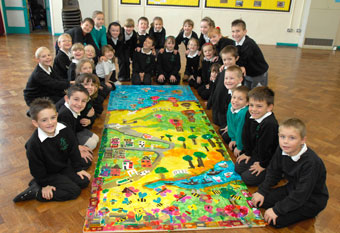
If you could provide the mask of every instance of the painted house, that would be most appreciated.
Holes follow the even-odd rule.
[[[116,159],[125,159],[126,155],[125,150],[121,148],[117,149],[116,148],[113,152],[115,160]]]
[[[146,156],[144,156],[141,161],[141,166],[144,167],[151,167],[152,166],[150,157]]]
[[[133,162],[129,160],[124,160],[122,164],[122,166],[124,170],[133,169]]]
[[[133,147],[134,143],[133,145],[133,139],[124,139],[125,145],[125,147]]]
[[[121,169],[117,163],[116,166],[115,164],[112,168],[111,166],[111,173],[110,171],[111,176],[120,176],[120,173]]]
[[[114,148],[118,148],[120,143],[120,139],[118,138],[112,138],[111,141],[111,147]]]
[[[106,177],[110,175],[110,170],[111,170],[109,166],[107,164],[101,168],[100,176]]]

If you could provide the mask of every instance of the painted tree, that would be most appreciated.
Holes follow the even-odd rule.
[[[194,152],[194,154],[193,154],[197,159],[198,163],[198,167],[204,167],[204,164],[202,158],[206,158],[207,156],[205,153],[201,152]]]
[[[192,140],[194,145],[197,145],[196,138],[198,137],[195,135],[189,135],[188,138]]]
[[[194,126],[190,126],[191,131],[194,132],[195,127]]]
[[[168,171],[166,168],[162,167],[157,167],[155,170],[156,173],[159,174],[160,174],[161,179],[165,179],[165,177],[164,173],[167,173]]]
[[[193,158],[193,157],[189,155],[185,155],[183,158],[183,160],[184,160],[188,162],[190,167],[188,168],[195,168],[195,167],[192,162]]]
[[[207,143],[201,143],[201,146],[205,148],[208,153],[209,151],[208,146],[210,145]]]
[[[205,134],[201,136],[203,137],[201,138],[208,140],[209,144],[210,142],[211,147],[214,147],[212,148],[216,147],[216,144],[211,140],[213,137],[213,135],[211,134]]]
[[[186,138],[184,137],[178,137],[177,140],[183,142],[183,148],[186,149],[186,145],[185,142]]]
[[[173,138],[173,135],[167,134],[164,135],[170,140],[168,141],[172,141],[171,138],[172,136]]]

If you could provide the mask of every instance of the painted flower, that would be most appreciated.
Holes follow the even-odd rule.
[[[187,208],[192,211],[193,210],[197,210],[197,206],[194,204],[191,205],[190,204]]]
[[[152,211],[155,215],[155,213],[159,213],[160,211],[160,209],[158,208],[154,209],[152,209]]]
[[[145,212],[144,208],[140,207],[141,208],[136,208],[135,211],[136,213],[141,214],[145,213]]]
[[[244,206],[234,205],[226,205],[224,209],[226,214],[233,217],[238,218],[246,216],[248,213],[248,208]]]
[[[207,212],[212,213],[213,209],[213,206],[209,205],[205,205],[204,208]]]
[[[202,195],[201,194],[200,199],[201,202],[212,203],[212,199],[211,195]]]
[[[204,215],[205,216],[203,216],[197,219],[200,220],[202,222],[209,222],[213,221],[213,218],[209,217],[208,217]]]

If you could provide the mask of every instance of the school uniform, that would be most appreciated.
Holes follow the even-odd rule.
[[[199,68],[198,72],[198,76],[200,76],[202,81],[200,85],[197,90],[198,94],[205,100],[208,100],[211,92],[211,85],[210,87],[211,82],[210,81],[211,65],[217,62],[212,61],[214,60],[212,59],[208,60],[204,58],[202,62],[201,68]],[[206,85],[209,84],[209,88],[207,90]]]
[[[92,37],[94,42],[95,43],[97,48],[101,49],[103,46],[108,44],[107,41],[106,34],[106,30],[105,26],[102,26],[99,28],[95,26],[94,26],[90,34],[91,34]]]
[[[54,136],[49,136],[39,128],[32,135],[25,145],[27,157],[28,159],[30,172],[39,186],[44,187],[48,185],[56,187],[56,189],[53,193],[53,198],[50,200],[43,199],[41,187],[36,195],[36,199],[40,201],[64,201],[77,198],[80,195],[81,189],[85,188],[89,185],[89,180],[86,176],[82,180],[76,173],[82,170],[81,163],[81,156],[78,147],[77,141],[72,131],[62,123],[58,123],[55,134]]]
[[[51,67],[47,70],[38,64],[34,70],[29,78],[25,88],[23,92],[25,101],[28,107],[34,99],[42,97],[47,97],[51,99],[55,103],[64,96],[64,92],[70,85],[68,81],[64,79],[59,78],[55,72]]]
[[[185,49],[187,49],[187,45],[189,41],[191,38],[195,38],[198,39],[198,38],[197,34],[193,31],[192,32],[189,36],[185,36],[184,34],[184,30],[180,30],[182,31],[177,35],[176,40],[175,50],[178,50],[180,44],[183,42],[185,46]]]
[[[148,33],[140,34],[138,31],[136,35],[137,36],[136,45],[136,47],[143,48],[143,45],[145,40],[149,34]]]
[[[132,84],[135,85],[140,85],[142,84],[147,85],[151,85],[152,78],[155,74],[155,70],[154,69],[156,64],[155,60],[155,56],[153,55],[151,50],[147,53],[144,52],[143,47],[140,52],[135,51],[133,58],[133,69]],[[143,81],[141,79],[139,73],[141,73],[143,72],[145,73]]]
[[[210,42],[210,38],[208,36],[201,33],[200,37],[199,38],[199,49],[200,51],[202,47],[205,43],[209,43]]]
[[[133,29],[133,32],[129,35],[125,32],[124,28],[122,28],[122,32],[123,40],[122,38],[123,43],[122,52],[120,56],[121,59],[118,60],[119,68],[119,72],[118,76],[121,80],[125,81],[129,81],[130,79],[130,60],[132,61],[134,51],[136,47],[137,39],[137,34]]]
[[[163,53],[159,53],[157,57],[157,78],[156,80],[158,84],[163,84],[168,83],[171,85],[177,85],[181,82],[180,81],[179,71],[181,67],[180,59],[180,55],[179,53],[175,54],[172,50],[171,52],[166,49]],[[164,75],[166,79],[162,82],[158,81],[158,77],[160,75]],[[170,76],[172,75],[176,77],[176,82],[170,82]]]
[[[122,52],[123,46],[123,41],[118,38],[108,37],[107,38],[107,44],[112,46],[112,47],[114,50],[114,56],[118,58],[119,61]]]
[[[239,56],[239,60],[237,61],[237,65],[245,67],[246,71],[246,75],[244,81],[246,86],[247,86],[251,89],[257,86],[267,86],[268,82],[268,76],[267,72],[269,67],[260,49],[254,40],[247,36],[245,36],[239,43],[235,42],[235,45],[238,49]]]
[[[199,67],[200,57],[198,54],[198,50],[192,55],[190,55],[190,52],[187,56],[186,54],[186,65],[184,74],[190,77],[191,75],[194,77],[194,81],[192,78],[189,82],[189,85],[197,89],[199,85],[198,85],[197,81],[198,71]]]
[[[280,147],[278,147],[267,169],[265,180],[261,184],[257,192],[264,196],[264,204],[260,207],[267,208],[273,208],[273,210],[278,217],[276,220],[276,225],[272,226],[279,228],[288,226],[295,223],[315,216],[326,207],[329,196],[326,184],[326,169],[323,162],[318,155],[304,144],[302,148],[298,154],[294,156],[290,156],[283,152]],[[274,186],[282,179],[282,175],[289,181],[286,185],[276,188],[271,188]]]
[[[164,27],[159,31],[157,31],[153,28],[155,27],[151,27],[149,31],[149,35],[155,39],[154,46],[157,52],[160,49],[164,48],[165,41],[166,35],[166,31]]]
[[[247,185],[254,186],[258,185],[264,180],[265,176],[266,170],[263,171],[257,176],[249,171],[250,166],[255,162],[259,162],[260,166],[263,168],[267,168],[274,153],[278,145],[278,123],[274,115],[274,113],[270,112],[266,113],[262,118],[258,119],[252,119],[248,111],[246,115],[242,134],[243,150],[244,154],[251,157],[247,164],[245,164],[244,160],[240,163],[235,163],[235,171],[241,175],[242,179]]]
[[[246,114],[248,111],[248,106],[246,106],[240,109],[236,110],[232,107],[231,103],[229,103],[227,115],[228,128],[228,132],[227,133],[231,141],[235,141],[236,143],[236,148],[241,151],[243,150],[242,135],[243,128]]]
[[[67,80],[70,81],[75,81],[76,77],[76,67],[79,61],[80,60],[74,59],[72,59],[72,61],[67,72]]]
[[[115,69],[115,65],[112,61],[108,60],[109,61],[105,61],[99,62],[96,66],[96,73],[99,78],[100,82],[100,85],[104,88],[101,90],[101,94],[103,94],[103,97],[106,98],[110,93],[110,92],[115,90],[116,88],[115,84],[113,83],[117,81],[117,80],[115,77],[116,74]],[[112,87],[111,88],[106,85],[105,76],[109,75],[111,72],[111,75],[109,79],[111,82]]]
[[[57,54],[54,60],[53,68],[55,72],[56,72],[58,76],[67,80],[68,77],[67,72],[71,63],[71,59],[70,58],[71,54],[60,49]]]
[[[215,46],[217,54],[219,55],[222,49],[228,45],[234,45],[235,42],[232,40],[226,37],[222,37]]]

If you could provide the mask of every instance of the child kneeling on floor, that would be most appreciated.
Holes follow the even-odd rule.
[[[13,199],[14,202],[35,199],[39,201],[64,201],[77,198],[80,194],[81,190],[89,185],[90,174],[81,169],[81,159],[80,152],[78,148],[77,140],[70,128],[57,121],[57,114],[55,106],[48,98],[38,98],[31,103],[30,108],[30,112],[33,124],[37,129],[25,145],[27,157],[29,162],[29,166],[30,172],[34,178],[29,184],[28,188]]]
[[[315,216],[326,207],[329,196],[326,184],[326,169],[320,157],[306,145],[306,128],[303,122],[295,118],[287,120],[280,124],[279,129],[279,145],[268,167],[265,179],[259,187],[258,191],[253,196],[252,201],[255,205],[266,209],[264,217],[267,222],[277,228],[285,227],[295,223]],[[287,184],[276,188],[272,188],[282,179],[282,175],[288,180]]]

